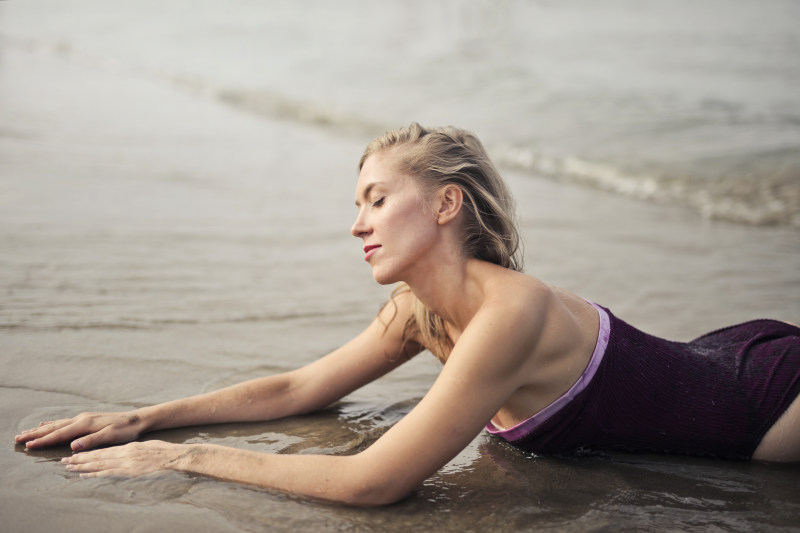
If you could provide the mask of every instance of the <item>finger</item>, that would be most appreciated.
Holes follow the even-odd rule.
[[[115,443],[115,432],[111,426],[107,426],[99,431],[85,435],[71,442],[70,446],[73,451],[89,450],[107,444]]]
[[[120,469],[124,464],[124,459],[116,458],[109,458],[107,459],[102,459],[66,464],[65,469],[71,472],[82,473],[91,473],[102,472],[115,469]]]
[[[105,460],[115,460],[124,458],[129,456],[135,442],[125,445],[106,448],[78,453],[62,458],[61,462],[65,464],[80,464],[100,461]]]
[[[78,453],[71,456],[62,458],[61,461],[68,470],[74,470],[81,471],[86,469],[86,465],[98,464],[104,461],[113,460],[117,458],[108,455],[109,448],[108,450],[98,450],[91,452]]]
[[[42,422],[35,428],[24,430],[14,437],[17,442],[18,442],[33,438],[39,435],[47,433],[56,427],[61,427],[70,421],[70,419],[62,419],[64,420]]]
[[[15,442],[20,443],[29,442],[43,437],[68,425],[72,422],[72,419],[63,419],[63,420],[42,423],[39,427],[21,432],[19,435],[15,436]]]
[[[72,456],[62,458],[61,462],[65,465],[67,470],[77,472],[96,472],[111,469],[118,469],[125,465],[130,463],[132,450],[131,445],[125,445],[73,454]]]
[[[86,420],[75,421],[70,419],[65,426],[61,427],[55,426],[40,437],[26,443],[26,448],[40,448],[49,446],[74,439],[85,435],[93,431],[91,422]]]

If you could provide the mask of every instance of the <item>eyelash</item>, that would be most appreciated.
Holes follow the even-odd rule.
[[[385,199],[385,197],[381,197],[381,198],[372,203],[372,207],[379,207],[384,203]]]

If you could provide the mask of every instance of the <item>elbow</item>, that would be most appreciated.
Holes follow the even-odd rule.
[[[340,501],[346,505],[362,507],[374,507],[391,505],[402,500],[411,494],[418,484],[412,483],[401,475],[395,475],[379,467],[370,466],[358,461],[350,471],[356,474],[350,476],[346,483],[341,486]],[[351,456],[354,460],[359,456]]]
[[[398,487],[378,485],[377,486],[361,487],[356,488],[348,492],[342,503],[356,507],[376,507],[387,506],[398,502],[404,499],[411,493],[413,489],[399,489]]]

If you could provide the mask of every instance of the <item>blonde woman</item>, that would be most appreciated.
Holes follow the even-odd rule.
[[[34,449],[70,440],[75,454],[63,460],[67,469],[88,477],[114,475],[135,476],[166,469],[191,472],[317,498],[359,505],[385,504],[401,499],[454,457],[485,428],[522,449],[538,453],[567,452],[578,447],[657,451],[772,461],[800,461],[800,328],[778,321],[758,320],[710,333],[690,343],[671,342],[642,333],[599,306],[521,272],[512,198],[476,136],[456,128],[428,129],[414,125],[388,133],[369,144],[361,160],[356,191],[357,216],[350,232],[362,241],[364,255],[378,284],[402,283],[372,323],[348,344],[307,366],[288,373],[252,380],[214,392],[123,413],[85,413],[70,419],[47,422],[16,437],[16,441]],[[366,450],[350,456],[268,454],[213,445],[147,441],[89,451],[93,448],[132,441],[147,431],[181,426],[276,419],[322,408],[406,362],[426,348],[444,363],[439,377],[418,405]]]

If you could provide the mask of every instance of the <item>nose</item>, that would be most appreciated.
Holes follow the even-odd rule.
[[[371,232],[364,216],[363,211],[359,211],[359,213],[356,218],[356,219],[351,227],[351,234],[356,237],[362,238],[366,236]]]

